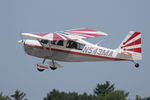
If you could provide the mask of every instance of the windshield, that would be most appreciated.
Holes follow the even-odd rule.
[[[41,40],[41,43],[46,44],[48,43],[48,40]]]

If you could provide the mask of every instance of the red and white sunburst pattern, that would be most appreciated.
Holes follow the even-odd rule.
[[[106,36],[107,34],[102,32],[90,29],[84,28],[80,29],[82,28],[78,29],[76,29],[61,31],[59,31],[51,33],[52,32],[46,33],[28,33],[24,34],[25,37],[25,35],[29,37],[36,38],[46,39],[51,41],[60,40],[70,40],[82,38],[88,38],[102,36]]]
[[[121,49],[121,53],[123,54],[127,54],[140,53],[138,54],[142,53],[141,44],[141,33],[139,32],[134,32],[132,30],[129,34],[128,36],[127,34],[127,36],[120,46]]]

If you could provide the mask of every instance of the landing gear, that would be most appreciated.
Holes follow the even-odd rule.
[[[135,67],[138,68],[139,66],[138,62],[137,64],[136,62]]]
[[[37,64],[35,65],[38,71],[42,72],[46,69],[47,69],[49,68],[45,65],[44,64],[45,60],[46,62],[46,58],[44,58],[44,61],[43,59],[42,64],[40,63],[41,64]]]
[[[54,61],[53,59],[52,62],[48,62],[48,64],[51,69],[52,70],[56,70],[58,68],[62,68],[62,66],[55,62]]]
[[[52,70],[56,70],[57,68],[55,63],[53,59],[51,63],[50,61],[48,64],[51,69]]]
[[[40,72],[42,72],[46,69],[43,69],[37,68],[37,70]]]
[[[42,72],[43,71],[46,69],[48,69],[48,67],[42,63],[43,64],[37,64],[35,65],[38,71]]]
[[[51,70],[55,70],[60,67],[62,67],[60,65],[55,62],[54,63],[53,56],[51,48],[51,44],[50,41],[44,40],[40,41],[42,40],[37,39],[45,51],[43,52],[47,52],[47,51],[46,47],[49,46],[49,51],[48,49],[49,53],[49,56],[45,57],[44,58],[42,62],[42,64],[36,64],[37,70],[40,71],[40,72],[46,70],[44,69],[49,69],[50,67]],[[47,59],[52,59],[52,62],[50,62],[49,61],[48,66],[44,65],[44,64],[46,60]]]
[[[51,67],[50,65],[51,70],[56,70],[58,68],[54,67]]]
[[[132,61],[135,65],[135,66],[137,69],[140,65],[134,61]]]
[[[52,62],[48,62],[48,66],[44,64],[46,60],[46,58],[45,58],[42,63],[38,64],[35,65],[38,71],[42,72],[46,69],[50,69],[49,68],[52,70],[56,70],[58,68],[63,67],[61,66],[55,62],[54,61],[53,59]]]

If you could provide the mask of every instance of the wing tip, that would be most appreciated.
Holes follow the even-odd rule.
[[[32,33],[21,33],[22,36],[26,36]]]

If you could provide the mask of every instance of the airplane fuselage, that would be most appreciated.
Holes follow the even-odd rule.
[[[126,59],[121,59],[121,54],[115,50],[106,48],[92,44],[83,40],[79,39],[79,40],[74,41],[80,44],[82,44],[82,46],[78,48],[79,47],[73,48],[74,47],[69,47],[67,42],[70,40],[63,41],[63,45],[59,45],[48,42],[47,44],[43,44],[45,48],[43,48],[39,41],[35,40],[26,40],[25,43],[24,48],[26,53],[32,56],[38,57],[41,58],[53,59],[54,60],[68,62],[78,62],[95,61],[112,61],[124,60]]]

